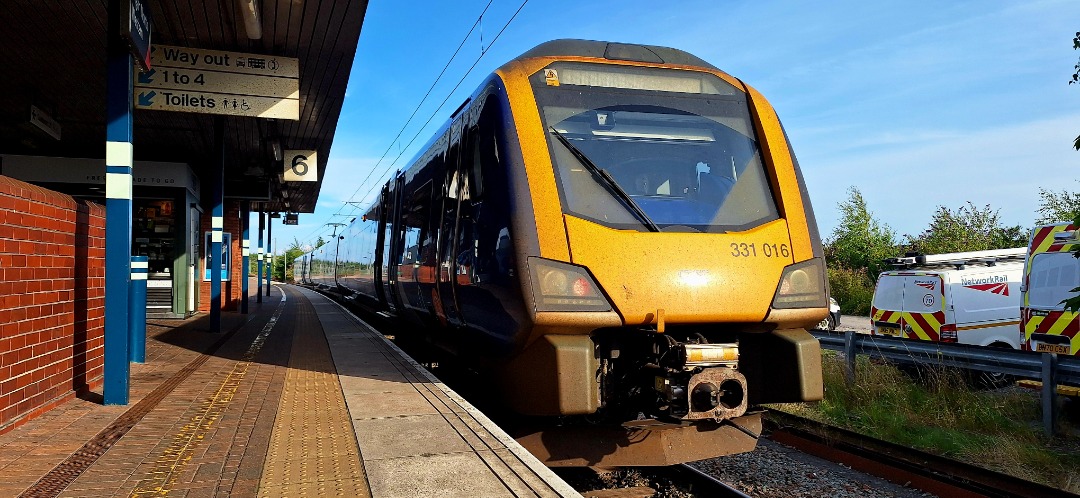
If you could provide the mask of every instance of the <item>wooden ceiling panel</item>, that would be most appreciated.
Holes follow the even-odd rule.
[[[318,196],[367,6],[367,0],[261,0],[262,39],[249,40],[237,0],[147,0],[154,22],[153,40],[155,44],[295,57],[300,60],[301,121],[261,120],[256,118],[226,117],[227,153],[226,177],[237,181],[267,183],[275,194],[280,192],[279,175],[283,165],[273,162],[269,141],[280,141],[284,148],[315,149],[320,153],[320,182],[290,185],[290,211],[313,212]],[[107,0],[5,0],[0,15],[0,65],[19,69],[4,76],[0,96],[0,153],[90,157],[104,156]],[[134,123],[136,160],[187,161],[200,176],[207,177],[214,168],[212,119],[209,115],[137,110]],[[28,124],[29,105],[36,105],[52,115],[62,126],[62,139],[58,142]],[[285,211],[283,199],[273,198],[263,206],[268,210]]]

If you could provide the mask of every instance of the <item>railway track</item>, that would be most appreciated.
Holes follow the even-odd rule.
[[[770,410],[764,419],[768,438],[808,454],[831,461],[868,474],[943,497],[998,497],[1003,498],[1072,497],[1076,495],[1051,487],[947,458],[891,443],[774,410]]]
[[[750,498],[751,496],[705,472],[687,464],[664,467],[627,467],[610,470],[574,467],[553,468],[553,470],[582,494],[584,498],[647,498],[658,496],[683,498],[700,497],[735,498]]]

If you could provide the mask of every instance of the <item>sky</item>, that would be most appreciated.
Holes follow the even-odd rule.
[[[348,222],[360,213],[394,171],[404,167],[457,107],[498,66],[543,42],[562,37],[668,46],[690,52],[760,91],[771,103],[784,123],[805,178],[822,237],[828,239],[839,221],[839,208],[852,186],[861,192],[876,219],[902,236],[926,230],[938,205],[955,209],[969,202],[999,210],[1002,225],[1032,227],[1039,207],[1039,189],[1080,191],[1080,154],[1071,147],[1080,130],[1080,85],[1068,85],[1080,52],[1072,50],[1072,37],[1080,28],[1080,3],[1075,0],[1013,1],[849,1],[807,2],[790,0],[616,1],[518,0],[413,1],[370,0],[315,214],[300,214],[298,226],[274,226],[277,253],[295,240],[304,246],[331,235],[333,222]]]

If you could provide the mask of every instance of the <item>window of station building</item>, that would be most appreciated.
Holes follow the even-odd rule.
[[[148,256],[149,273],[170,273],[176,256],[177,222],[174,210],[174,201],[166,199],[134,199],[133,204],[133,242],[132,255]]]

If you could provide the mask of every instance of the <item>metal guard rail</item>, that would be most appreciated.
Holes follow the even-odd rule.
[[[1042,380],[1042,401],[1044,429],[1048,435],[1053,434],[1057,418],[1057,384],[1080,385],[1080,358],[1055,354],[958,344],[895,338],[860,333],[810,330],[819,341],[822,348],[844,352],[846,361],[845,376],[848,383],[854,383],[854,363],[856,355],[865,355],[898,363],[912,363],[951,367],[995,373],[1004,373],[1017,377]]]

